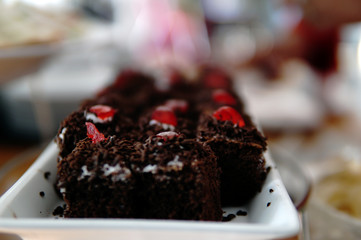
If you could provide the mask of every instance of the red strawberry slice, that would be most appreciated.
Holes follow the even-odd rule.
[[[229,105],[233,106],[236,105],[236,100],[231,94],[226,91],[222,89],[217,89],[219,90],[215,90],[212,95],[213,101],[220,104]]]
[[[171,109],[175,112],[185,113],[187,112],[189,107],[187,101],[183,100],[175,99],[170,99],[165,102],[165,106],[170,108]]]
[[[210,88],[214,88],[229,89],[231,86],[230,78],[227,75],[227,74],[220,70],[216,69],[212,69],[212,70],[206,73],[203,79],[203,83],[206,87]]]
[[[183,76],[178,72],[174,70],[175,71],[173,71],[169,74],[169,78],[168,76],[170,86],[174,86],[179,85],[183,83],[185,81]]]
[[[110,107],[111,106],[101,105],[94,105],[88,110],[91,112],[95,114],[100,119],[104,121],[108,121],[112,119],[113,118],[116,111],[116,110]]]
[[[116,78],[113,85],[114,87],[120,89],[120,90],[124,89],[128,86],[132,79],[136,77],[137,75],[137,73],[131,69],[126,69],[122,71]]]
[[[165,106],[158,106],[152,114],[151,119],[161,123],[168,124],[174,126],[174,127],[177,126],[177,119],[173,111],[169,107]]]
[[[87,136],[92,139],[92,143],[97,143],[106,139],[102,133],[100,133],[94,124],[90,122],[86,122],[87,132]]]
[[[167,132],[162,132],[157,134],[156,137],[163,139],[165,141],[178,137],[179,137],[179,134],[173,131],[165,131]]]
[[[230,121],[240,127],[244,127],[245,125],[245,123],[242,117],[234,108],[227,106],[223,106],[218,109],[213,113],[213,117],[220,121]]]

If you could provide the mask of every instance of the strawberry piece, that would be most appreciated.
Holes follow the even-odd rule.
[[[185,113],[187,112],[189,107],[187,101],[183,100],[175,99],[169,99],[171,100],[167,100],[164,105],[167,107],[168,107],[174,111],[175,112]]]
[[[183,76],[178,72],[177,71],[173,71],[169,74],[169,78],[168,76],[170,86],[174,86],[182,84],[185,81]]]
[[[152,114],[151,119],[161,123],[168,124],[174,126],[174,127],[177,126],[177,119],[173,111],[169,107],[165,106],[158,106]]]
[[[116,110],[110,107],[111,106],[101,105],[94,105],[88,110],[91,112],[95,114],[100,119],[104,121],[108,121],[112,119],[113,118],[116,111]]]
[[[220,89],[216,90],[215,90],[212,95],[213,101],[220,104],[227,105],[235,106],[236,104],[236,100],[231,94],[224,90]]]
[[[131,80],[137,76],[137,73],[134,71],[130,69],[126,69],[122,71],[116,78],[113,85],[114,87],[119,89],[121,90],[127,88],[131,81]]]
[[[94,124],[90,122],[86,122],[87,132],[87,136],[92,139],[92,143],[97,143],[106,139],[102,133],[100,133]]]
[[[227,106],[223,106],[218,109],[213,113],[213,117],[220,121],[230,121],[236,125],[237,125],[240,127],[244,127],[245,125],[245,123],[242,117],[234,108]]]
[[[221,89],[228,89],[231,87],[231,83],[230,79],[225,72],[222,71],[218,69],[212,69],[208,72],[207,72],[203,78],[203,82],[204,86],[208,88]]]
[[[179,137],[179,134],[173,131],[165,131],[167,132],[162,132],[157,134],[156,137],[163,139],[165,141],[178,137]]]

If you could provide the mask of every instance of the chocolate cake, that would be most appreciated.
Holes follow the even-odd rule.
[[[95,105],[91,106],[85,107],[71,113],[61,124],[58,131],[56,140],[60,150],[59,159],[63,158],[71,152],[79,141],[85,138],[87,134],[85,122],[93,122],[100,131],[107,135],[113,135],[115,134],[124,138],[130,138],[130,136],[134,130],[135,126],[132,120],[122,113],[121,109],[116,109],[106,105]]]
[[[58,179],[57,186],[67,205],[64,213],[65,217],[135,218],[176,219],[207,220],[222,220],[222,211],[220,203],[219,182],[219,171],[214,153],[207,147],[193,139],[187,139],[174,132],[162,132],[149,138],[144,145],[138,142],[132,142],[120,139],[115,136],[106,137],[95,128],[88,130],[88,137],[78,142],[74,150],[58,163]]]
[[[141,158],[134,159],[133,166],[134,175],[138,176],[138,205],[141,209],[139,217],[144,218],[173,219],[211,220],[218,221],[222,219],[222,211],[220,203],[219,170],[214,153],[207,147],[198,142],[194,139],[185,139],[182,135],[169,131],[167,132],[162,132],[148,139],[144,145],[140,145]]]
[[[226,71],[221,68],[217,66],[211,65],[205,65],[200,67],[199,72],[199,79],[198,83],[202,89],[223,89],[231,91],[233,88],[233,82],[230,76]]]
[[[195,134],[196,126],[197,121],[192,121],[193,114],[187,101],[182,99],[170,99],[162,104],[150,109],[146,112],[139,119],[139,129],[142,133],[139,137],[140,140],[144,140],[151,136],[164,131],[174,131],[179,132],[183,134],[188,138],[195,138]]]
[[[244,204],[251,200],[261,189],[267,175],[263,154],[267,147],[266,140],[252,122],[249,116],[245,113],[243,103],[233,90],[231,77],[223,70],[213,67],[202,67],[197,78],[190,81],[177,72],[172,72],[165,87],[159,88],[157,79],[140,72],[128,71],[119,74],[113,83],[97,94],[94,98],[86,100],[78,110],[68,116],[61,124],[56,140],[60,150],[58,164],[57,189],[61,192],[66,204],[64,217],[106,217],[205,220],[222,221],[222,206]]]
[[[88,137],[79,141],[73,151],[58,163],[58,173],[57,187],[62,195],[66,203],[66,208],[64,212],[64,217],[97,218],[116,218],[134,217],[134,212],[137,207],[133,201],[135,192],[134,186],[136,181],[134,176],[131,171],[130,163],[132,158],[137,155],[132,142],[112,136],[96,143]]]
[[[266,144],[265,139],[252,123],[244,120],[242,116],[239,120],[235,117],[230,120],[225,120],[221,118],[218,119],[210,114],[205,113],[200,118],[197,132],[199,141],[203,142],[213,150],[217,157],[218,166],[222,169],[221,180],[221,199],[223,205],[239,205],[247,203],[256,193],[260,191],[267,175],[263,153],[266,149]],[[214,113],[223,114],[229,119],[228,114],[231,115],[232,111],[223,113],[224,107]],[[237,112],[233,109],[236,114]]]
[[[112,84],[100,91],[98,93],[95,98],[86,100],[81,106],[92,106],[97,104],[108,105],[120,110],[126,116],[136,121],[140,114],[146,109],[156,104],[164,98],[162,92],[155,88],[155,80],[150,76],[139,71],[135,71],[131,69],[126,69],[119,73]]]

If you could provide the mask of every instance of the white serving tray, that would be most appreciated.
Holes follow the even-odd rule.
[[[271,169],[261,192],[260,191],[248,205],[223,209],[228,213],[235,213],[241,209],[247,211],[247,216],[238,216],[230,222],[223,222],[187,221],[171,220],[119,219],[66,219],[54,217],[52,213],[55,208],[63,204],[55,192],[53,185],[55,181],[58,147],[52,141],[35,162],[28,170],[0,199],[0,232],[13,233],[25,239],[68,239],[84,240],[115,239],[150,239],[165,240],[192,239],[203,240],[220,239],[224,240],[239,239],[274,239],[297,235],[300,227],[297,211],[293,205],[286,191],[276,167],[270,156],[266,153],[267,164]],[[49,178],[44,177],[45,172],[50,172]],[[40,192],[46,194],[41,197]]]

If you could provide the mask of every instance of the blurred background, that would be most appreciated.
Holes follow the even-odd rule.
[[[60,122],[69,114],[76,109],[83,100],[90,97],[113,80],[120,69],[129,67],[162,71],[170,67],[175,67],[192,76],[194,66],[209,62],[219,64],[234,76],[235,85],[241,97],[246,101],[249,111],[259,123],[269,142],[269,148],[275,160],[296,161],[312,183],[312,193],[309,199],[309,188],[303,199],[308,202],[302,211],[306,212],[304,231],[297,239],[355,239],[360,239],[359,232],[352,230],[361,226],[361,209],[354,204],[361,205],[361,183],[360,177],[347,181],[342,177],[332,175],[343,171],[346,176],[360,176],[361,144],[361,2],[357,0],[334,1],[318,0],[169,0],[152,1],[148,0],[38,0],[0,0],[0,194],[7,190],[21,175],[56,134]],[[327,185],[336,187],[319,187],[325,176],[332,178]],[[348,220],[337,219],[340,214]],[[297,183],[290,191],[297,191]],[[325,210],[320,205],[331,206]]]

